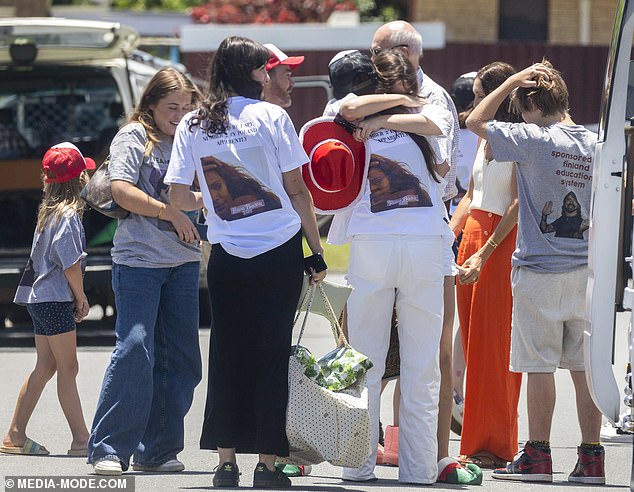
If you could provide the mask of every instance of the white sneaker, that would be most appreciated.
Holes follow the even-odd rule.
[[[180,472],[185,469],[185,465],[177,459],[173,459],[166,462],[156,466],[134,463],[132,467],[134,471],[152,472],[161,473],[165,473]]]
[[[103,459],[93,464],[93,469],[95,474],[100,475],[117,476],[123,473],[122,469],[121,464],[118,460],[112,459]]]

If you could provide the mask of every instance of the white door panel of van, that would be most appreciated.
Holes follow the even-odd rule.
[[[625,138],[626,106],[628,88],[630,57],[634,27],[634,0],[620,0],[617,8],[614,31],[608,61],[602,101],[593,176],[589,242],[589,276],[586,300],[586,309],[590,322],[584,338],[584,350],[587,370],[586,375],[592,397],[600,411],[613,423],[618,422],[621,398],[612,368],[614,349],[614,335],[617,304],[624,291],[617,292],[617,276],[621,263],[619,249],[622,234],[632,231],[622,231],[623,214],[631,214],[631,204],[624,204],[624,180],[626,176],[625,156],[626,152]],[[617,350],[626,350],[623,346]]]

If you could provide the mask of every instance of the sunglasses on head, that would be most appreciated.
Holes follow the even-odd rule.
[[[383,49],[380,47],[371,47],[369,51],[370,51],[371,55],[374,56],[378,55]],[[407,48],[409,48],[409,45],[405,44],[398,44],[400,45],[396,45],[389,48],[387,49]]]

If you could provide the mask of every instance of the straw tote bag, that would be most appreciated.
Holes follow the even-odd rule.
[[[286,430],[290,448],[290,457],[278,458],[279,462],[303,465],[316,464],[326,461],[334,465],[357,468],[361,466],[371,454],[367,380],[366,370],[360,370],[359,365],[371,366],[367,358],[349,346],[322,287],[312,283],[298,314],[305,311],[297,343],[289,359],[289,395]],[[301,355],[307,351],[300,344],[314,296],[317,291],[320,295],[328,315],[336,349],[325,356],[330,359],[325,362],[320,359],[324,366],[312,368]],[[336,378],[335,386],[348,386],[341,390],[335,391],[319,384],[317,372],[326,370],[331,377],[333,372],[348,373]],[[340,336],[343,341],[343,347],[336,347]],[[322,378],[321,384],[330,384]],[[354,380],[350,385],[350,373]]]

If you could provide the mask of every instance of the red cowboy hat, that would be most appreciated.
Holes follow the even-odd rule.
[[[316,211],[323,214],[333,214],[344,210],[354,205],[362,197],[367,170],[367,157],[364,143],[356,141],[346,129],[334,121],[334,117],[320,117],[307,122],[300,131],[300,139],[306,152],[310,159],[308,163],[302,167],[302,176],[312,196]]]

